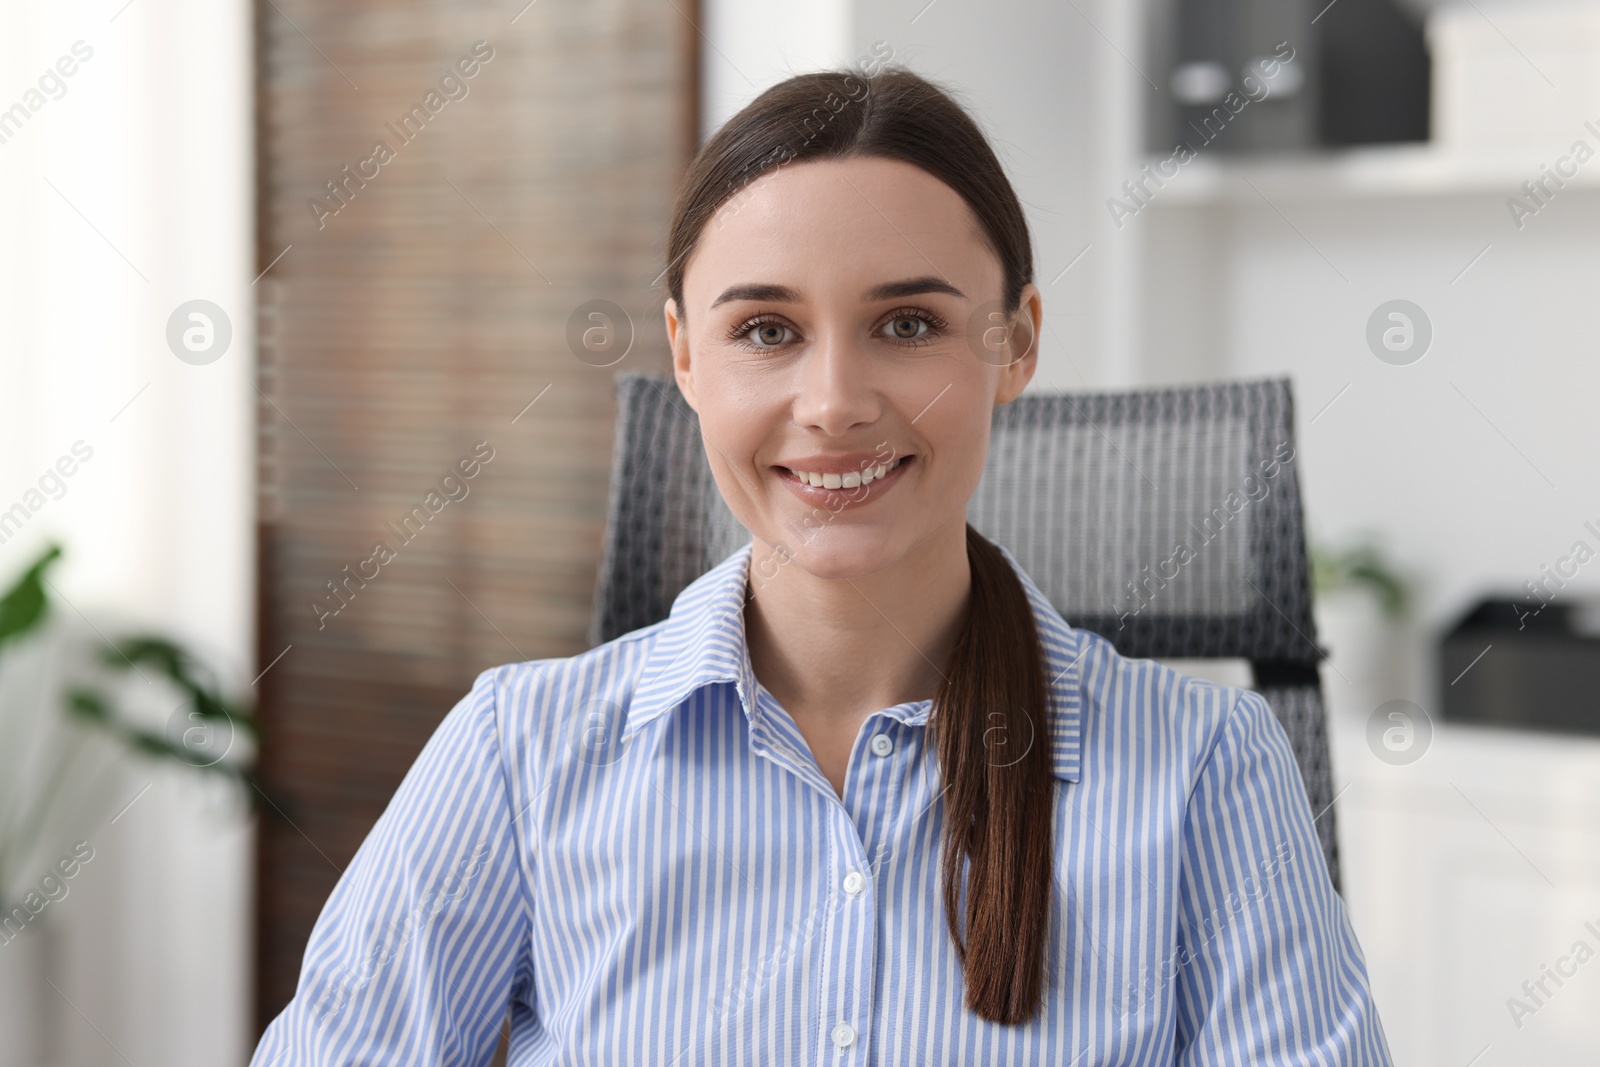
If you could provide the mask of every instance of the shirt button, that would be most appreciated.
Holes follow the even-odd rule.
[[[854,1028],[847,1023],[841,1022],[834,1027],[832,1033],[832,1040],[838,1048],[843,1049],[853,1044],[856,1034]]]
[[[843,887],[846,893],[852,896],[858,895],[865,887],[866,881],[862,874],[856,871],[850,871],[843,880]]]
[[[892,753],[894,746],[892,739],[886,734],[874,735],[870,742],[871,752],[880,757],[886,757]]]

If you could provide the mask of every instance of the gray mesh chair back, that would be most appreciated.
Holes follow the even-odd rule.
[[[1312,614],[1308,562],[1293,445],[1292,395],[1287,378],[1113,393],[1027,394],[996,409],[985,473],[969,506],[968,522],[1008,549],[1071,625],[1103,634],[1126,656],[1156,658],[1244,658],[1252,664],[1256,689],[1266,697],[1292,741],[1334,885],[1339,886],[1330,768]],[[617,376],[618,419],[607,526],[591,641],[606,641],[665,618],[682,588],[751,539],[721,499],[706,461],[696,416],[670,377],[627,373]]]

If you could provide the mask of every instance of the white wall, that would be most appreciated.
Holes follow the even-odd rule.
[[[80,438],[94,455],[0,550],[0,579],[9,582],[50,536],[67,547],[56,582],[71,603],[109,629],[108,616],[165,630],[208,652],[245,683],[253,677],[253,146],[249,5],[239,0],[99,0],[88,4],[8,4],[0,48],[0,108],[10,107],[80,39],[93,52],[65,82],[66,94],[46,102],[0,148],[0,433],[0,508],[9,508]],[[250,832],[188,777],[134,766],[126,797],[152,786],[115,824],[104,819],[92,841],[97,855],[52,913],[59,952],[48,1002],[57,1064],[213,1064],[243,1062],[247,1054]],[[166,344],[167,318],[178,304],[198,297],[222,305],[234,327],[230,351],[206,367],[180,362]]]
[[[1594,399],[1600,392],[1593,300],[1600,273],[1600,194],[1576,189],[1520,234],[1509,222],[1505,190],[1425,199],[1379,195],[1279,203],[1320,254],[1265,204],[1228,207],[1225,242],[1212,265],[1218,293],[1223,369],[1230,375],[1292,374],[1297,388],[1307,511],[1328,535],[1371,529],[1391,537],[1395,557],[1421,581],[1421,612],[1428,625],[1442,624],[1489,585],[1515,592],[1583,536],[1585,520],[1600,522],[1600,471]],[[1431,349],[1418,363],[1403,367],[1380,362],[1366,346],[1365,324],[1374,307],[1396,297],[1422,306],[1435,328]],[[1600,566],[1580,571],[1572,589],[1600,590]],[[1458,281],[1451,281],[1487,245],[1491,250]],[[1351,280],[1341,282],[1323,255]]]
[[[804,4],[773,0],[748,0],[738,3],[709,0],[701,6],[701,117],[702,141],[764,89],[796,73],[847,65],[850,61],[850,0],[833,0]]]

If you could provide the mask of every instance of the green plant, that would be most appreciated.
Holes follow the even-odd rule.
[[[1311,553],[1313,591],[1316,596],[1344,589],[1363,589],[1374,595],[1386,617],[1397,620],[1405,616],[1411,604],[1411,591],[1408,583],[1388,562],[1379,548],[1371,540],[1345,549],[1331,549],[1325,546],[1313,546]]]
[[[66,687],[63,709],[72,719],[110,737],[128,750],[237,781],[251,798],[263,795],[248,766],[186,743],[194,732],[226,731],[228,739],[244,736],[254,742],[258,735],[256,721],[246,708],[229,700],[198,659],[174,641],[155,634],[133,634],[100,650],[99,662],[112,675],[149,668],[183,694],[187,719],[197,725],[185,729],[178,740],[131,721],[97,685],[81,680]],[[19,810],[0,813],[0,830],[10,829],[0,836],[0,877],[27,855],[63,794],[81,775],[82,746],[69,745],[48,755],[50,765],[37,769],[43,787],[18,800],[14,790],[9,797]],[[0,599],[0,667],[4,666],[6,648],[41,628],[52,610],[46,573],[62,554],[61,546],[51,544]],[[0,744],[13,744],[14,738],[0,737]]]

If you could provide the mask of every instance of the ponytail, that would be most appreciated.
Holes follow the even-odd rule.
[[[966,1008],[987,1019],[1006,1024],[1024,1023],[1038,1012],[1046,983],[1045,958],[1052,884],[1053,773],[1047,709],[1051,692],[1029,595],[999,549],[969,525],[966,529],[971,586],[969,611],[953,650],[947,674],[934,699],[928,727],[941,765],[945,791],[942,855],[943,891],[947,926],[963,969]],[[960,904],[965,873],[965,939]]]

